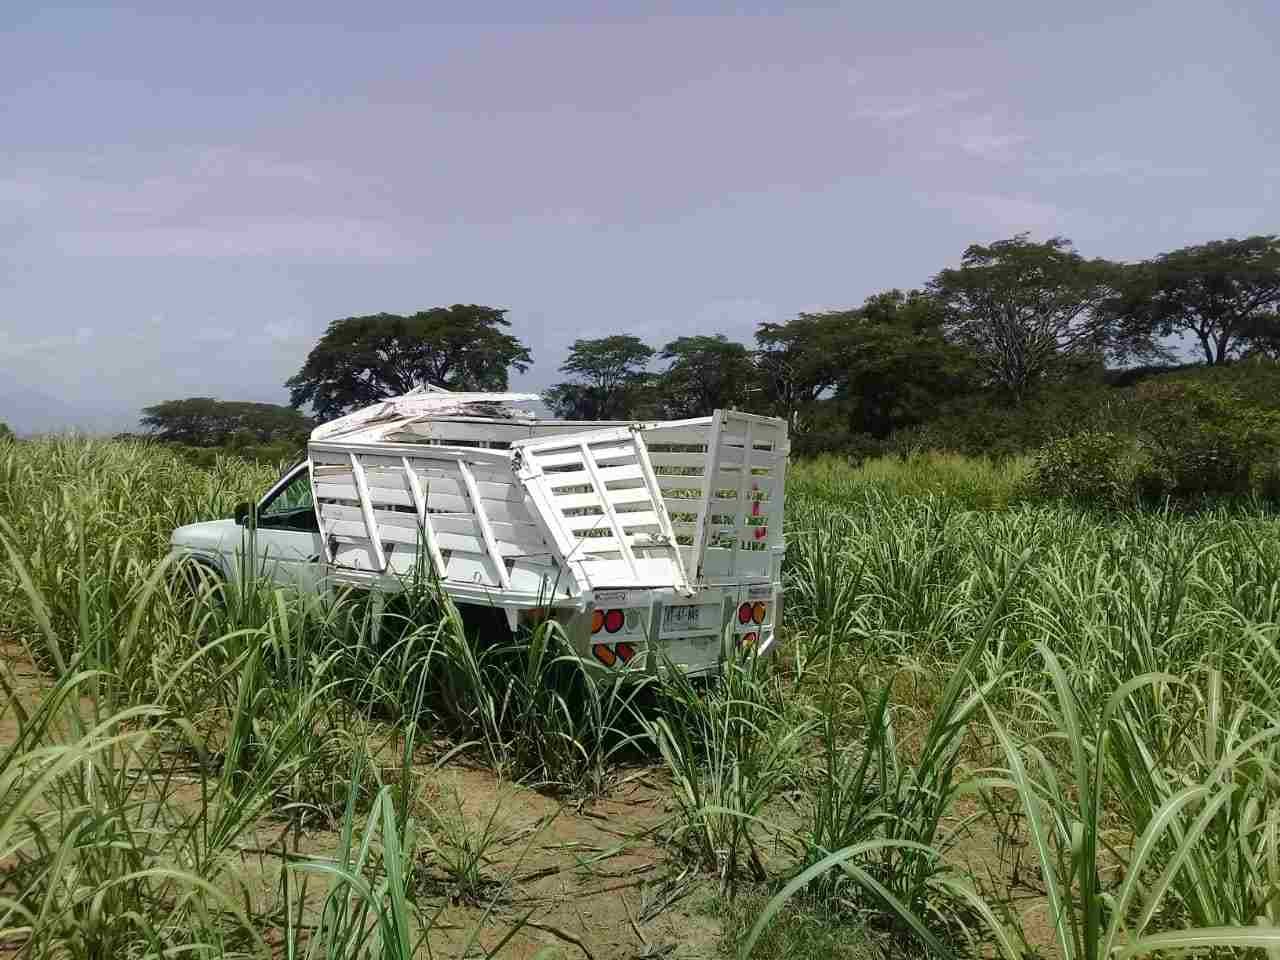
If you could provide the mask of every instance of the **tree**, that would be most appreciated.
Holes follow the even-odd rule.
[[[882,440],[894,430],[920,422],[936,408],[939,398],[965,390],[974,373],[966,351],[945,341],[940,332],[941,315],[937,303],[922,291],[903,292],[895,289],[870,297],[857,309],[802,315],[784,324],[762,324],[756,335],[761,347],[756,363],[768,379],[773,412],[788,417],[793,429],[799,434],[821,407],[830,432],[832,414],[843,420],[848,434],[865,434]]]
[[[1247,344],[1246,349],[1247,356],[1264,357],[1273,361],[1280,361],[1280,312],[1269,312],[1255,315],[1243,329],[1241,335]]]
[[[659,378],[657,386],[669,415],[677,418],[704,416],[716,409],[738,408],[746,405],[749,397],[757,388],[757,375],[750,352],[744,345],[729,340],[722,333],[714,336],[698,335],[678,338],[666,344],[659,356],[669,364]]]
[[[503,309],[462,304],[434,308],[405,317],[388,313],[334,320],[308,356],[300,372],[286,382],[294,408],[310,403],[319,419],[331,419],[384,398],[399,395],[426,384],[462,391],[499,391],[507,389],[509,367],[523,372],[532,361],[528,348],[504,329],[510,326]]]
[[[200,447],[223,446],[229,443],[269,443],[275,441],[293,441],[304,443],[314,423],[291,407],[265,403],[221,401],[211,397],[197,397],[163,402],[143,409],[140,423],[159,439]]]
[[[816,404],[821,396],[835,386],[842,374],[840,361],[832,343],[840,339],[842,314],[802,314],[782,324],[765,322],[760,324],[755,335],[757,345],[756,364],[766,395],[765,403],[771,414],[787,419],[791,433],[804,433]]]
[[[851,313],[840,338],[832,343],[832,353],[841,363],[842,375],[836,387],[836,400],[845,408],[850,430],[884,440],[895,430],[923,422],[935,412],[941,400],[967,392],[975,378],[973,355],[964,348],[949,342],[942,336],[942,311],[936,300],[918,289],[907,293],[894,289],[868,298],[860,309]]]
[[[1141,338],[1130,330],[1128,336],[1119,335],[1113,317],[1100,307],[1117,293],[1119,266],[1105,260],[1084,260],[1063,237],[1035,244],[1022,234],[987,246],[973,244],[965,251],[960,268],[944,269],[931,280],[927,290],[941,308],[944,328],[950,340],[971,350],[987,382],[1018,401],[1038,382],[1074,369],[1081,363],[1100,362],[1109,353],[1118,354],[1142,349]]]
[[[603,338],[575,340],[565,363],[558,370],[573,377],[571,381],[554,385],[544,393],[544,401],[560,416],[570,419],[595,420],[615,420],[630,419],[649,379],[644,369],[656,352],[636,337],[629,335],[611,335]]]
[[[12,430],[7,423],[0,421],[0,444],[11,442],[16,439],[14,432]]]
[[[1275,235],[1260,235],[1242,239],[1228,239],[1175,250],[1128,269],[1124,288],[1111,304],[1113,314],[1156,336],[1191,335],[1198,341],[1208,365],[1222,364],[1247,348],[1253,329],[1266,315],[1280,309],[1280,242]]]

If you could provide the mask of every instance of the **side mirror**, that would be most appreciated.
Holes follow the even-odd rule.
[[[251,501],[244,501],[237,504],[234,509],[234,516],[235,522],[239,525],[245,525],[253,514],[255,506]]]

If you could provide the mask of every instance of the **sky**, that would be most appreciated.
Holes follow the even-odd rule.
[[[1084,255],[1134,260],[1214,238],[1280,232],[1280,2],[1261,1],[888,3],[546,2],[242,2],[67,6],[11,0],[0,6],[0,418],[20,431],[129,429],[144,405],[189,395],[286,403],[285,382],[332,319],[466,302],[502,307],[536,363],[511,386],[535,391],[553,382],[572,340],[626,330],[657,346],[681,334],[722,332],[748,343],[758,323],[855,305],[880,289],[918,286],[973,244],[1015,235],[1068,236]]]

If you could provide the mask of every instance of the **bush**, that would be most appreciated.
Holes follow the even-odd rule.
[[[10,442],[16,439],[12,430],[7,424],[0,420],[0,444]]]
[[[1261,498],[1280,503],[1280,459],[1274,459],[1255,467],[1251,480],[1251,487]]]
[[[1000,459],[1015,457],[1034,451],[1061,435],[1063,422],[1082,428],[1099,428],[1116,391],[1090,382],[1047,384],[1017,405],[992,396],[963,397],[945,406],[933,420],[919,426],[897,431],[890,437],[886,452],[904,454],[925,450],[933,450]]]
[[[1233,389],[1216,384],[1185,382],[1145,382],[1138,387],[1135,405],[1141,437],[1150,451],[1153,468],[1168,477],[1171,493],[1178,495],[1248,493],[1255,473],[1273,463],[1280,448],[1280,413],[1258,407]]]
[[[1086,430],[1074,435],[1052,441],[1042,446],[1036,455],[1029,481],[1034,492],[1044,497],[1069,499],[1085,502],[1119,505],[1134,498],[1139,470],[1132,441],[1111,432]]]

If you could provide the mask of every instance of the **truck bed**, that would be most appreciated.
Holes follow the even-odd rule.
[[[404,577],[426,565],[456,598],[514,608],[550,605],[589,606],[595,590],[664,589],[689,598],[708,585],[776,582],[780,574],[787,438],[785,421],[719,410],[711,417],[659,423],[592,423],[538,420],[520,422],[472,417],[439,417],[409,423],[379,441],[312,440],[309,449],[315,507],[333,577],[359,583]]]

